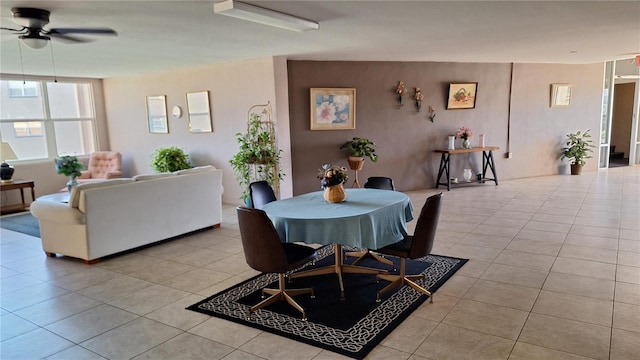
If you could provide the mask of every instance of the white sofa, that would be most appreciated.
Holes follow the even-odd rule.
[[[171,173],[153,174],[81,184],[74,188],[69,197],[69,203],[47,200],[35,200],[30,207],[31,212],[39,221],[43,249],[48,256],[59,254],[82,259],[89,264],[103,257],[208,227],[218,227],[222,219],[222,172],[209,165]]]

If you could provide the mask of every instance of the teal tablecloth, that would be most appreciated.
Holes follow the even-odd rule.
[[[412,213],[413,207],[407,195],[397,191],[370,189],[347,189],[347,197],[345,202],[339,203],[329,203],[324,200],[322,191],[315,192],[269,203],[263,208],[273,223],[283,241],[290,242],[300,241],[311,244],[338,244],[373,249],[380,248],[403,239],[407,232],[406,222],[411,221],[413,217]]]

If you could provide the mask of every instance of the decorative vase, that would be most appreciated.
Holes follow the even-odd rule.
[[[448,149],[451,150],[455,149],[455,136],[448,136]]]
[[[479,134],[478,137],[478,141],[479,147],[485,147],[485,139],[484,134]]]
[[[467,168],[463,170],[463,176],[466,182],[471,182],[471,179],[473,175],[471,169]]]
[[[471,148],[470,141],[468,138],[466,139],[464,139],[462,145],[464,149],[469,149]]]
[[[324,193],[324,198],[327,202],[332,203],[337,203],[345,201],[346,197],[346,193],[344,189],[342,184],[331,186],[325,188]]]
[[[77,178],[76,180],[76,175],[72,175],[71,177],[70,175],[70,179],[67,183],[67,188],[70,193],[72,189],[72,188],[78,185]]]

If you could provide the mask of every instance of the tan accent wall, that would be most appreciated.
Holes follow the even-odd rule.
[[[477,146],[477,134],[485,134],[485,144],[502,148],[494,154],[499,180],[568,173],[568,161],[559,161],[561,148],[567,133],[591,128],[595,140],[599,139],[599,131],[602,97],[603,64],[571,65],[542,64],[512,64],[479,63],[300,61],[289,61],[289,100],[291,135],[293,193],[298,194],[321,189],[315,173],[322,164],[329,163],[347,166],[346,154],[338,149],[340,145],[355,136],[370,138],[376,143],[380,160],[376,163],[367,160],[359,176],[361,185],[368,176],[391,176],[399,190],[431,188],[435,185],[440,156],[432,151],[447,147],[447,136],[453,134],[458,126],[467,126],[473,130],[472,146]],[[337,87],[356,88],[356,130],[310,131],[309,88]],[[476,109],[445,110],[449,82],[478,82]],[[564,108],[551,108],[549,103],[551,83],[573,83],[573,96],[571,106]],[[452,157],[452,176],[462,178],[462,169],[470,166],[475,174],[481,172],[482,160],[480,153]],[[399,80],[403,80],[409,91],[403,102],[404,106],[398,109],[394,90]],[[421,88],[424,99],[421,113],[417,112],[411,97],[415,87]],[[587,165],[585,171],[598,169],[597,151]],[[435,122],[430,122],[426,110],[430,104],[436,109]],[[514,156],[508,160],[503,156],[509,150]],[[354,179],[352,172],[348,187]]]

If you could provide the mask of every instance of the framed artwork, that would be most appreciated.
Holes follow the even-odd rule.
[[[449,92],[447,100],[447,109],[471,109],[475,108],[478,82],[469,82],[467,83],[450,83],[449,88]]]
[[[187,111],[189,119],[189,131],[192,133],[209,133],[213,131],[209,99],[209,91],[202,91],[200,92],[187,93]]]
[[[355,129],[355,124],[356,88],[310,88],[310,117],[311,121],[310,126],[310,130],[334,130]]]
[[[167,108],[166,103],[166,99],[165,95],[155,95],[146,97],[147,113],[148,128],[150,133],[168,133]]]
[[[564,107],[569,106],[571,102],[572,88],[572,84],[551,84],[551,94],[550,107]]]

